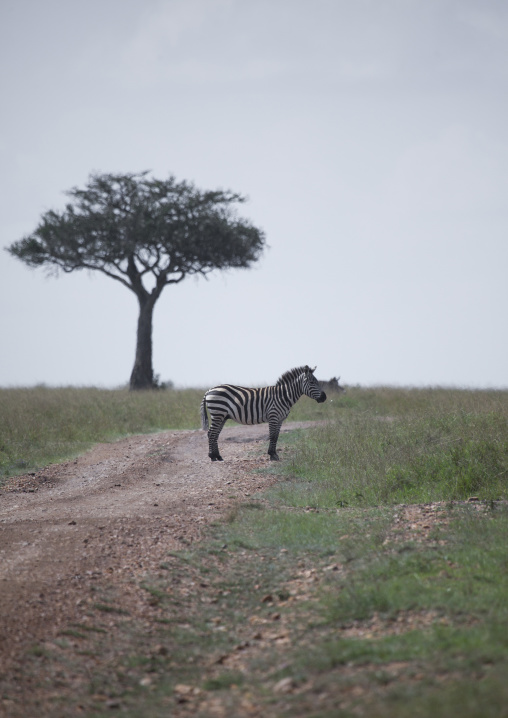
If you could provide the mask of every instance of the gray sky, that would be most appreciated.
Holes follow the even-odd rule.
[[[340,375],[345,383],[474,386],[508,386],[508,4],[502,0],[94,0],[82,3],[59,0],[2,0],[0,7],[0,154],[0,246],[4,247],[34,230],[43,211],[64,208],[64,190],[85,184],[91,172],[135,172],[149,169],[161,179],[173,174],[204,189],[227,188],[250,196],[240,212],[265,230],[270,248],[252,270],[212,275],[209,280],[191,278],[165,290],[154,311],[154,370],[179,386],[205,386],[224,381],[248,384],[273,383],[283,371],[302,364],[317,364],[320,379]],[[42,270],[31,270],[2,250],[0,254],[0,385],[64,384],[116,386],[127,381],[133,364],[137,307],[136,297],[118,283],[100,275],[81,272],[49,279]]]

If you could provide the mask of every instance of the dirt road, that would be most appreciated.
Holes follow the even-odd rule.
[[[20,662],[25,651],[40,642],[56,636],[61,626],[79,620],[84,609],[83,598],[89,591],[90,584],[105,579],[123,584],[125,592],[133,579],[156,568],[168,551],[183,548],[200,537],[204,525],[222,517],[234,503],[271,483],[271,477],[251,471],[267,464],[267,425],[248,427],[235,425],[225,428],[220,438],[224,462],[212,462],[208,459],[206,434],[201,431],[173,431],[133,437],[113,443],[101,445],[74,461],[48,467],[40,472],[11,480],[0,492],[0,673],[6,679],[21,669]],[[288,423],[283,428],[286,432],[297,425]]]

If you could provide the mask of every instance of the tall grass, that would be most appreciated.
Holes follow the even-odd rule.
[[[113,440],[129,434],[174,428],[182,429],[197,428],[199,419],[199,404],[204,393],[200,390],[169,390],[138,392],[130,392],[126,389],[108,390],[93,388],[49,388],[41,386],[33,388],[0,389],[0,477],[36,469],[42,465],[78,454],[97,442]]]
[[[126,389],[107,390],[90,387],[74,387],[52,388],[39,386],[31,388],[0,389],[0,478],[36,470],[46,464],[72,457],[90,448],[94,443],[113,440],[131,434],[149,432],[166,429],[191,429],[199,427],[199,407],[204,391],[200,389],[145,391],[131,392]],[[316,412],[316,403],[305,397],[298,408],[298,418],[323,418],[326,414]]]
[[[301,432],[298,437],[290,439],[291,457],[282,469],[287,476],[301,481],[277,488],[275,494],[285,502],[325,507],[371,505],[465,499],[474,495],[481,499],[492,500],[508,497],[508,391],[468,391],[437,389],[414,390],[379,388],[366,390],[353,390],[329,408],[329,421],[323,426]]]
[[[274,493],[285,504],[330,507],[461,499],[476,495],[481,499],[495,499],[508,497],[508,392],[431,389],[399,389],[378,387],[369,389],[349,388],[347,395],[330,395],[326,404],[317,404],[304,396],[294,407],[289,420],[319,420],[322,424],[290,438],[290,460],[281,464],[283,472],[292,479],[291,485],[284,481]],[[0,389],[0,477],[37,469],[42,465],[80,453],[98,441],[108,441],[130,434],[173,428],[199,428],[199,404],[204,391],[198,389],[139,392],[90,388],[47,388],[42,386],[28,389]]]

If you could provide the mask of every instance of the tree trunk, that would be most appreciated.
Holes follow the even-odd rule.
[[[137,329],[137,339],[135,360],[130,379],[130,390],[146,389],[150,389],[154,387],[152,356],[152,334],[153,312],[155,300],[151,295],[147,296],[138,296],[139,304],[139,313]]]

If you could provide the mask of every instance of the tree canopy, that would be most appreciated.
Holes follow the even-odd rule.
[[[7,251],[31,267],[45,267],[54,271],[72,272],[85,269],[99,271],[121,283],[136,294],[140,307],[136,356],[130,388],[153,387],[152,348],[152,318],[154,305],[166,285],[180,282],[188,275],[207,275],[214,270],[249,267],[260,257],[265,245],[264,233],[248,221],[237,216],[236,205],[247,201],[243,195],[227,190],[201,191],[190,182],[178,181],[172,176],[165,180],[150,178],[147,172],[124,174],[92,174],[85,189],[74,187],[65,194],[71,198],[62,212],[51,210],[43,214],[39,224],[31,234],[12,244]]]

